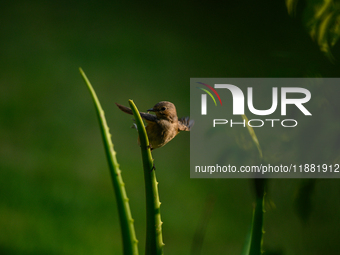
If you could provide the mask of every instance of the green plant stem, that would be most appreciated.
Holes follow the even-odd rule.
[[[264,197],[265,193],[264,192],[262,197],[257,197],[256,202],[256,203],[253,215],[253,220],[251,234],[250,244],[249,255],[261,255],[262,253],[263,233],[263,226],[264,206]]]
[[[143,163],[145,184],[146,200],[146,215],[147,219],[146,226],[146,238],[145,255],[159,255],[163,254],[163,248],[164,244],[162,238],[162,225],[160,211],[160,204],[158,192],[158,183],[156,179],[156,176],[152,157],[148,138],[144,124],[137,108],[131,99],[129,100],[129,104],[132,110],[137,126],[140,140]]]
[[[252,255],[262,255],[263,231],[264,203],[265,190],[266,184],[266,179],[254,178],[253,181],[255,188],[256,202],[253,214],[252,227],[247,246],[246,246],[243,254]],[[247,123],[247,128],[250,135],[259,152],[259,157],[262,164],[264,161],[262,150],[255,132],[253,128],[248,125],[248,119],[246,115],[242,115],[243,120]]]
[[[138,241],[135,236],[134,221],[132,218],[129,204],[129,200],[126,194],[125,185],[122,178],[121,171],[116,157],[116,153],[113,147],[111,139],[111,135],[105,119],[104,112],[102,108],[94,90],[85,74],[81,68],[79,68],[81,74],[90,91],[91,95],[93,99],[100,126],[102,136],[103,140],[112,180],[116,198],[120,222],[122,237],[123,245],[123,249],[124,255],[138,255]]]

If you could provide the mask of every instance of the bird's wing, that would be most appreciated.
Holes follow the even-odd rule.
[[[188,117],[183,117],[179,120],[179,124],[178,127],[179,131],[190,131],[191,128],[194,124],[194,120],[190,120],[190,118]]]
[[[147,121],[148,122],[156,122],[157,118],[156,116],[151,114],[147,113],[140,112],[141,117]],[[119,109],[128,114],[133,115],[132,110],[129,108],[125,106],[121,105],[117,103],[115,104],[117,105]]]

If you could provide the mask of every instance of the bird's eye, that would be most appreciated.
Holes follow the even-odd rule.
[[[161,110],[162,111],[166,110],[166,107],[162,107]]]

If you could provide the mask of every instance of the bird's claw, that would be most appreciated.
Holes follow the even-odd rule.
[[[149,148],[152,152],[153,148],[150,146],[152,145],[147,145],[149,146],[146,146],[148,150]]]

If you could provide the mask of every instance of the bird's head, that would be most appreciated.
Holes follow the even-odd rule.
[[[155,113],[158,119],[165,119],[171,121],[171,122],[174,121],[178,120],[177,115],[176,109],[174,104],[170,102],[166,101],[162,101],[158,103],[152,108],[147,110],[148,111],[156,112]]]

